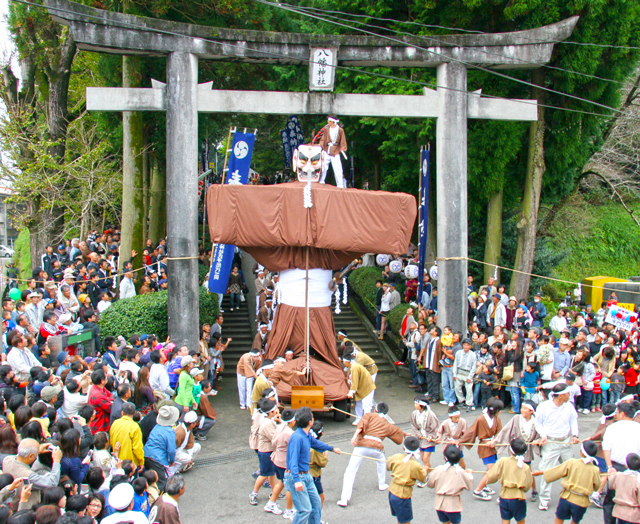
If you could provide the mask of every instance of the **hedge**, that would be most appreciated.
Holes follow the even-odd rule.
[[[375,284],[377,280],[381,279],[381,268],[377,267],[361,267],[351,272],[348,277],[348,282],[351,289],[359,296],[369,312],[375,317],[376,313],[375,302],[377,291]],[[404,293],[407,285],[403,282],[396,287],[400,294],[402,302],[387,314],[387,325],[399,333],[404,314],[406,313],[407,305],[404,301]]]
[[[119,300],[102,313],[98,323],[102,337],[123,335],[126,339],[133,334],[156,334],[162,341],[168,336],[167,315],[167,291],[162,291]],[[199,293],[200,312],[199,319],[200,325],[213,322],[218,311],[218,296],[213,293],[208,293],[204,288],[200,288]]]
[[[198,268],[199,282],[200,286],[203,283],[209,271],[209,267],[206,265],[202,264],[198,264]]]

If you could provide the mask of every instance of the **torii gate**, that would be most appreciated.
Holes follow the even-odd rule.
[[[70,27],[74,40],[80,49],[123,55],[167,56],[167,85],[155,83],[153,88],[87,88],[87,109],[103,111],[167,111],[166,179],[169,268],[168,327],[172,342],[196,347],[198,342],[197,201],[198,113],[323,114],[333,113],[344,116],[436,118],[437,200],[437,249],[439,258],[457,258],[440,262],[438,268],[439,324],[464,332],[467,315],[467,120],[471,118],[518,121],[537,121],[537,101],[482,98],[479,92],[467,91],[467,64],[498,69],[534,69],[550,61],[554,43],[570,37],[579,17],[574,17],[545,27],[512,33],[437,36],[438,46],[425,47],[422,38],[402,37],[403,45],[376,37],[300,34],[237,30],[194,25],[140,17],[96,9],[65,0],[46,0],[48,11],[55,20]],[[214,90],[211,83],[198,86],[198,59],[260,63],[301,64],[310,62],[310,92],[283,92]],[[423,89],[423,95],[385,95],[332,93],[335,65],[374,67],[437,67],[437,89]],[[326,67],[319,68],[320,56],[326,61]]]

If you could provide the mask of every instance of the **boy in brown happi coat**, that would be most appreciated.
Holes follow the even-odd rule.
[[[493,483],[499,481],[502,485],[499,497],[500,505],[500,511],[503,524],[509,524],[512,518],[519,524],[524,524],[526,515],[526,493],[531,487],[533,483],[533,477],[529,465],[525,463],[525,457],[528,447],[524,440],[517,438],[511,441],[509,448],[512,456],[501,458],[483,477],[474,496],[485,500],[481,495],[483,489],[487,483]]]
[[[600,473],[595,456],[598,450],[596,443],[589,441],[583,441],[581,448],[581,454],[582,458],[569,460],[555,467],[542,471],[533,472],[534,476],[544,475],[544,480],[549,483],[562,478],[562,490],[556,513],[556,518],[554,524],[561,524],[569,518],[573,524],[579,524],[590,504],[590,496],[600,485]]]
[[[611,489],[615,490],[613,517],[617,519],[620,524],[632,523],[636,524],[640,523],[640,455],[631,452],[626,458],[627,470],[623,472],[618,472],[610,469],[609,478],[609,485]]]
[[[384,416],[388,411],[388,405],[383,402],[376,405],[376,413],[368,413],[363,416],[358,425],[351,442],[354,447],[353,453],[344,474],[341,498],[337,503],[339,506],[346,507],[351,497],[353,486],[357,472],[364,457],[378,459],[377,468],[379,491],[385,491],[388,487],[385,481],[386,477],[385,460],[383,440],[388,437],[397,444],[402,443],[406,433],[396,426],[388,422]]]
[[[461,450],[461,457],[459,463],[463,469],[466,467],[464,459],[464,455],[457,442],[467,431],[467,424],[466,420],[462,419],[460,409],[454,406],[448,407],[448,420],[444,421],[438,430],[436,443],[438,444],[444,442],[443,453],[451,444]]]
[[[430,455],[435,451],[435,444],[439,427],[439,422],[437,417],[431,409],[428,401],[426,395],[420,395],[414,398],[415,409],[412,414],[411,419],[411,423],[413,435],[420,440],[420,454],[424,465],[427,470],[431,469]],[[418,487],[422,488],[427,485],[423,482],[419,482]]]
[[[419,456],[419,440],[413,436],[409,436],[404,439],[403,447],[405,452],[394,455],[387,460],[387,470],[391,471],[392,480],[389,489],[389,494],[388,498],[392,516],[397,518],[399,524],[407,524],[413,520],[413,514],[411,500],[413,489],[413,485],[417,482],[425,482],[426,478],[426,471],[420,464],[417,459]]]
[[[504,404],[498,398],[492,398],[487,401],[482,414],[476,420],[463,436],[459,439],[460,444],[473,444],[478,438],[478,455],[482,460],[489,471],[497,460],[497,455],[495,449],[486,445],[502,430],[502,424],[499,415],[500,411],[504,408]],[[482,491],[484,495],[483,499],[488,501],[495,492],[491,488],[484,487]],[[474,494],[480,491],[475,490]],[[469,449],[471,445],[466,445]]]
[[[473,485],[473,478],[471,470],[465,471],[458,465],[462,456],[461,450],[451,444],[445,448],[444,455],[446,463],[434,469],[430,474],[427,483],[427,487],[435,489],[435,499],[434,504],[439,521],[444,524],[459,524],[461,520],[462,503],[460,494],[465,490],[470,490]]]

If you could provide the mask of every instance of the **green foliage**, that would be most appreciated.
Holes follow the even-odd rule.
[[[204,281],[208,272],[209,272],[209,267],[205,265],[201,264],[198,264],[198,266],[199,284],[202,284]]]
[[[392,309],[387,315],[387,323],[390,329],[394,331],[399,335],[401,329],[402,321],[407,310],[407,304],[402,303]]]
[[[25,280],[31,277],[30,233],[28,229],[22,229],[19,234],[14,245],[15,253],[13,260],[19,271],[19,277],[24,280]],[[26,284],[21,282],[20,289],[26,289]]]
[[[348,277],[348,282],[350,287],[362,300],[367,309],[375,316],[376,312],[375,304],[377,289],[375,284],[377,280],[381,279],[381,273],[380,268],[374,267],[363,267],[353,270]]]
[[[580,283],[586,277],[602,275],[623,278],[640,275],[640,239],[638,228],[626,211],[618,204],[606,199],[604,204],[594,200],[594,195],[579,196],[562,208],[554,220],[550,229],[550,245],[553,250],[566,250],[567,256],[563,262],[555,268],[553,276],[559,279]],[[569,290],[573,290],[575,286],[571,284],[548,282],[544,290],[553,296],[561,297]],[[626,204],[637,213],[640,209],[640,201],[629,200]]]
[[[161,340],[166,338],[168,334],[167,321],[167,291],[160,291],[117,301],[102,313],[98,323],[100,328],[101,336],[115,336],[122,335],[127,339],[133,334],[155,333]],[[199,297],[200,311],[199,324],[212,323],[218,311],[218,299],[216,294],[208,293],[202,286],[199,291]]]

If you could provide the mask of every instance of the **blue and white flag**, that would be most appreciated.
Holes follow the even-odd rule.
[[[426,255],[429,207],[429,191],[430,169],[430,152],[427,148],[421,152],[421,177],[419,211],[419,259],[418,266],[419,270],[418,283],[418,291],[417,296],[419,301],[422,296],[424,283],[423,278]]]
[[[285,168],[291,168],[292,162],[293,149],[291,148],[289,140],[289,132],[288,128],[281,131],[281,136],[283,148],[284,160]]]
[[[229,184],[244,185],[248,183],[249,171],[255,139],[255,134],[251,134],[236,132],[232,143],[225,183]],[[217,244],[215,246],[209,278],[208,286],[209,292],[224,294],[227,290],[229,277],[234,256],[235,245]]]

